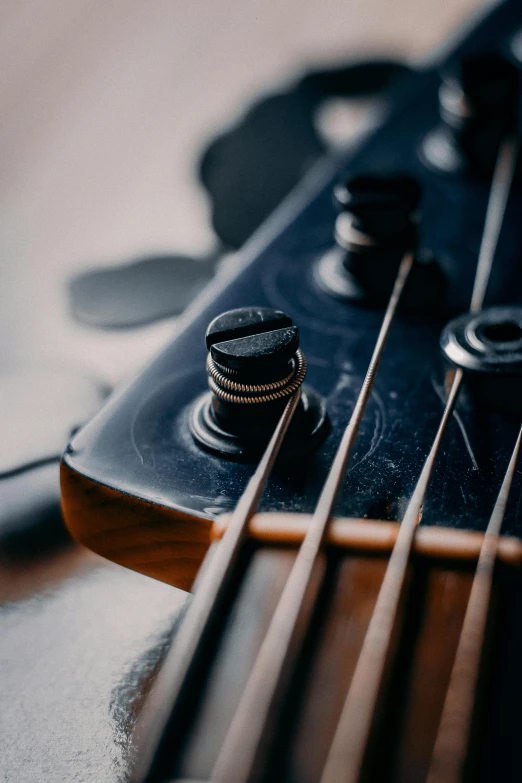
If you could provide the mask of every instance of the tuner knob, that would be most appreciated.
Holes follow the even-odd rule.
[[[244,382],[259,379],[267,383],[289,372],[290,364],[295,358],[299,348],[299,333],[289,317],[280,311],[269,308],[246,307],[229,311],[215,318],[210,324],[206,333],[206,345],[213,363],[226,373],[235,375]]]
[[[472,173],[479,176],[489,177],[493,171],[500,143],[504,135],[514,129],[516,105],[519,87],[519,75],[517,67],[511,62],[497,54],[474,54],[450,65],[441,75],[441,84],[439,90],[439,108],[440,124],[426,136],[421,147],[422,155],[431,166],[447,173]]]
[[[402,257],[409,250],[415,252],[418,240],[418,214],[421,192],[418,182],[406,174],[367,175],[353,177],[340,182],[334,187],[333,198],[339,212],[335,225],[336,247],[318,261],[314,276],[322,289],[342,299],[384,305],[390,296]],[[416,259],[403,300],[411,306],[426,306],[441,296],[444,282],[441,270],[431,258],[421,257]]]
[[[413,178],[403,174],[375,175],[369,174],[362,176],[356,176],[338,183],[334,186],[333,195],[334,203],[342,215],[350,215],[355,228],[373,237],[397,237],[406,232],[410,235],[417,222],[416,214],[420,201],[421,193],[419,183]]]
[[[511,306],[489,308],[477,313],[468,313],[453,320],[446,326],[441,335],[441,347],[447,361],[452,365],[465,370],[469,387],[485,402],[493,407],[520,414],[522,407],[522,307]]]
[[[197,400],[192,409],[191,430],[197,442],[208,450],[225,457],[241,460],[257,459],[264,449],[289,398],[301,385],[306,373],[306,361],[299,345],[299,331],[290,318],[280,311],[265,307],[246,307],[224,312],[211,322],[206,332],[207,360],[207,372],[210,392]],[[302,387],[300,400],[281,452],[289,458],[307,454],[321,441],[326,431],[326,410],[324,401],[318,394],[306,387]]]

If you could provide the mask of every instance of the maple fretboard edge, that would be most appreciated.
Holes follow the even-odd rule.
[[[78,472],[62,461],[61,473],[62,509],[65,522],[74,539],[91,550],[116,563],[184,590],[190,590],[210,545],[223,534],[229,515],[223,515],[213,522],[207,518],[192,515],[108,487]],[[397,534],[399,523],[380,520],[337,518],[332,521],[327,539],[330,545],[361,552],[386,554],[391,551]],[[483,537],[481,532],[443,527],[420,527],[417,531],[414,550],[419,554],[433,558],[445,558],[458,561],[475,561],[478,557]],[[297,546],[303,539],[309,518],[307,514],[288,514],[272,512],[255,514],[250,526],[250,537],[266,544]],[[506,536],[501,538],[498,549],[498,559],[517,568],[522,564],[522,541],[516,537]]]

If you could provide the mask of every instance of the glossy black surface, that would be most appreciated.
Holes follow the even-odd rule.
[[[249,245],[236,277],[216,282],[171,345],[126,389],[114,397],[102,412],[73,440],[65,458],[69,466],[99,482],[146,499],[209,517],[233,508],[252,470],[208,454],[194,443],[187,424],[191,402],[206,389],[205,334],[209,321],[221,312],[240,306],[268,306],[285,311],[299,328],[301,345],[309,363],[307,382],[326,397],[332,430],[320,449],[294,470],[280,467],[271,480],[262,502],[263,510],[310,511],[314,505],[361,384],[383,315],[382,310],[347,304],[318,289],[312,274],[318,259],[333,246],[334,209],[331,188],[341,175],[370,171],[401,170],[419,179],[423,188],[420,247],[433,252],[447,277],[445,306],[397,315],[336,511],[342,515],[400,519],[443,413],[444,367],[439,348],[439,336],[446,322],[468,308],[488,195],[487,181],[446,177],[427,167],[417,154],[423,138],[437,123],[439,74],[434,68],[419,75],[382,128],[351,158],[321,169],[318,182],[303,185],[301,206],[290,205]],[[464,390],[446,435],[429,491],[422,523],[484,529],[517,433],[518,419],[477,402],[469,390]],[[521,184],[515,184],[508,207],[485,305],[522,303],[522,228],[519,217],[522,204]],[[507,49],[511,34],[522,24],[522,6],[512,1],[501,5],[460,50]],[[504,531],[522,534],[519,510],[520,485],[513,490]]]

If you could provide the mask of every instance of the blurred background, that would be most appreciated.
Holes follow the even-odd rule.
[[[66,380],[69,372],[91,378],[99,390],[114,386],[135,371],[172,336],[176,323],[175,317],[132,329],[108,330],[85,325],[72,317],[68,288],[71,279],[89,269],[112,267],[143,256],[182,253],[201,258],[215,248],[208,198],[195,173],[204,148],[217,135],[237,123],[250,105],[264,95],[286,89],[304,72],[373,57],[397,59],[416,66],[435,56],[475,14],[491,4],[478,0],[264,0],[66,0],[3,0],[0,7],[0,369],[43,367],[47,378],[0,387],[4,431],[0,451],[0,501],[13,519],[23,515],[20,540],[31,544],[0,549],[0,700],[0,733],[3,739],[0,766],[3,781],[109,781],[126,779],[128,740],[144,688],[153,673],[185,598],[184,593],[107,563],[57,536],[46,536],[55,519],[48,519],[36,537],[30,531],[31,497],[22,463],[38,461],[38,455],[27,455],[27,432],[46,448],[63,449],[67,434],[62,421],[54,421],[57,407],[75,417],[99,404],[99,396]],[[348,145],[367,120],[366,105],[335,103],[325,112],[321,134]],[[54,454],[43,482],[47,513],[56,515],[57,464]]]
[[[74,272],[144,254],[178,250],[201,254],[213,245],[205,195],[194,174],[202,148],[214,135],[231,124],[258,95],[284,87],[306,68],[325,66],[378,55],[419,63],[452,39],[460,24],[485,3],[477,0],[322,0],[285,0],[277,3],[258,0],[158,0],[152,4],[137,0],[67,0],[4,0],[0,13],[0,247],[2,259],[0,325],[2,356],[44,354],[81,363],[113,383],[140,365],[171,333],[172,323],[129,333],[100,334],[78,326],[68,317],[65,283]]]

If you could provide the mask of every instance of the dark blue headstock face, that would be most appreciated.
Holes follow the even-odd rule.
[[[329,425],[307,455],[281,461],[269,482],[260,510],[312,511],[361,385],[384,313],[384,303],[377,293],[360,301],[332,294],[324,259],[337,251],[334,228],[338,211],[331,194],[340,178],[394,171],[414,178],[420,186],[419,257],[435,271],[397,314],[336,509],[341,516],[400,520],[434,436],[445,404],[447,364],[440,349],[441,333],[450,320],[468,311],[491,183],[491,161],[465,139],[451,152],[446,149],[439,104],[440,68],[419,73],[398,97],[387,120],[357,152],[342,160],[325,162],[206,292],[184,319],[183,327],[168,348],[127,388],[113,398],[102,412],[74,438],[64,458],[67,467],[93,482],[154,505],[180,511],[185,518],[210,519],[234,507],[252,471],[252,464],[214,454],[196,441],[191,423],[195,401],[208,390],[205,335],[209,323],[219,314],[238,307],[269,307],[285,313],[299,330],[299,342],[308,364],[306,384],[324,399]],[[484,529],[488,519],[519,428],[521,406],[506,406],[500,396],[480,394],[473,382],[465,385],[445,437],[425,503],[422,524]],[[522,306],[522,189],[517,175],[509,197],[484,306]],[[453,63],[474,52],[501,52],[509,58],[511,37],[522,25],[522,7],[510,1],[496,10],[450,57]],[[518,502],[520,488],[515,485],[502,532],[522,534]],[[515,343],[522,334],[488,330],[490,342]],[[381,273],[378,265],[367,273],[370,289]]]

